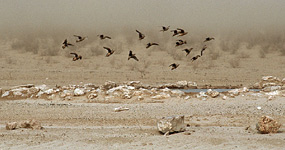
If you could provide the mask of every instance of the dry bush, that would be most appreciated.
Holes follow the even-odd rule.
[[[15,60],[10,57],[6,57],[5,62],[8,64],[16,64]]]
[[[238,58],[250,58],[250,55],[248,53],[242,52],[238,55]]]
[[[236,68],[240,67],[240,60],[236,58],[229,60],[229,63],[232,68]]]
[[[259,57],[262,58],[266,58],[266,52],[262,49],[260,49],[259,52]]]

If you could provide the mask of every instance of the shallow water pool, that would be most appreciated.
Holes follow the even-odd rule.
[[[174,90],[180,90],[186,93],[198,93],[202,91],[204,92],[208,92],[206,91],[210,89],[171,89]],[[226,92],[234,89],[211,89],[219,92]],[[259,92],[261,90],[259,89],[249,89],[249,91]]]

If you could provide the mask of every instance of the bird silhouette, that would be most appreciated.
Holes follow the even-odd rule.
[[[182,40],[177,40],[176,45],[177,46],[184,45],[182,44],[187,44],[187,42]]]
[[[132,58],[136,60],[137,61],[139,61],[137,57],[135,56],[136,55],[131,52],[133,51],[129,51],[128,61],[129,60]]]
[[[82,59],[82,56],[77,54],[78,53],[69,53],[74,55],[73,60],[74,61],[81,59]]]
[[[188,49],[181,50],[186,52],[186,56],[190,54],[190,52],[194,49],[192,48]]]
[[[176,68],[180,65],[178,64],[174,63],[169,66],[170,68],[171,66],[171,70],[177,69]]]
[[[175,36],[179,34],[178,30],[171,30],[172,33],[173,31],[173,36]]]
[[[195,55],[197,56],[192,57],[191,61],[192,59],[192,62],[196,60],[200,57],[202,56],[199,55]]]
[[[115,51],[107,47],[102,47],[108,51],[106,55],[106,57],[108,57],[114,53]]]
[[[102,34],[100,35],[96,35],[99,36],[99,37],[101,40],[106,39],[111,39],[111,37],[110,36],[106,36]]]
[[[74,46],[74,45],[68,42],[66,38],[62,44],[64,45],[62,47],[63,49],[69,46]]]
[[[158,46],[160,44],[156,43],[148,43],[146,47],[147,48],[152,47],[150,46],[157,45]]]
[[[167,26],[162,26],[162,30],[159,30],[164,32],[169,30],[170,26],[165,27]]]
[[[86,37],[79,36],[77,35],[73,35],[78,38],[76,41],[76,42],[80,42],[88,38]]]
[[[204,42],[211,41],[211,40],[215,40],[215,38],[211,37],[207,37]]]
[[[180,31],[178,31],[179,36],[183,36],[189,33],[187,32],[185,32],[184,29],[178,28],[176,29]]]
[[[145,35],[140,32],[141,31],[136,30],[136,31],[139,35],[139,40],[141,40],[145,38]]]
[[[203,51],[205,51],[207,47],[208,46],[204,45],[201,51],[201,57],[203,55]]]

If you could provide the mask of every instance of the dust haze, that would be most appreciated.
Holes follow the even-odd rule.
[[[285,10],[281,8],[285,3],[281,0],[270,1],[262,0],[223,1],[219,0],[192,1],[184,0],[177,1],[171,0],[142,1],[134,0],[123,0],[119,1],[109,0],[88,0],[84,1],[73,0],[49,1],[27,0],[15,0],[11,1],[1,1],[0,10],[0,27],[2,48],[0,57],[3,65],[13,70],[34,68],[43,71],[39,66],[46,66],[60,70],[65,69],[69,71],[79,67],[78,73],[82,73],[83,69],[88,71],[85,75],[96,70],[95,75],[102,74],[107,74],[115,69],[123,80],[135,79],[150,82],[159,78],[156,73],[167,73],[169,64],[176,62],[182,64],[180,70],[167,77],[161,77],[163,82],[187,79],[186,75],[180,76],[181,72],[189,71],[193,76],[200,76],[210,70],[246,69],[251,70],[252,66],[248,66],[248,63],[257,64],[262,64],[278,56],[282,61],[285,54]],[[191,64],[190,58],[200,53],[205,37],[215,37],[215,41],[207,43],[208,49],[205,56],[198,61]],[[172,32],[159,32],[162,26],[170,25],[170,29],[183,28],[189,33],[181,38],[172,37]],[[3,72],[2,81],[20,79],[13,71]],[[133,50],[140,59],[140,63],[126,60],[129,50]],[[83,61],[70,62],[72,56],[70,52],[80,53],[83,57]],[[109,58],[105,58],[106,51],[103,46],[112,47],[116,52]],[[89,36],[87,40],[76,44],[73,35]],[[77,46],[69,47],[63,50],[61,46],[64,38]],[[175,41],[179,39],[187,40],[188,45],[176,48]],[[101,82],[108,80],[121,80],[117,76],[106,75],[103,79],[95,80]],[[112,40],[100,40],[97,34],[111,35]],[[156,42],[160,45],[146,50],[145,47],[148,42]],[[191,47],[195,48],[187,58],[182,49]],[[35,78],[41,81],[46,78],[41,75],[33,74],[38,77],[28,77],[26,82]],[[147,37],[140,41],[137,34],[136,29],[144,33]],[[273,72],[263,67],[259,72]],[[85,76],[74,74],[74,79]],[[91,73],[85,79],[92,77],[95,73]],[[240,80],[233,84],[245,83]],[[14,84],[8,81],[2,84]],[[66,73],[62,73],[61,77],[65,77]],[[251,79],[259,79],[260,75]],[[276,71],[275,75],[278,75],[280,71]],[[20,67],[23,63],[28,65]],[[223,78],[219,73],[218,78]],[[280,65],[284,63],[276,61]],[[28,63],[26,57],[30,58]],[[59,74],[55,73],[54,78]],[[233,81],[236,77],[231,77]],[[134,74],[129,76],[130,72]]]

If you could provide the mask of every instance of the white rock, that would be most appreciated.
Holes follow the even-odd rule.
[[[126,84],[133,86],[137,85],[141,83],[140,81],[131,81]]]
[[[190,99],[190,96],[189,95],[184,98],[186,100]]]
[[[283,94],[279,91],[278,90],[274,91],[266,93],[265,94],[269,96],[277,96]]]
[[[120,106],[121,107],[114,108],[114,111],[117,112],[129,110],[129,108]]]
[[[222,98],[224,100],[228,99],[226,98],[228,97],[224,95]]]
[[[166,88],[159,90],[162,92],[166,93],[170,93],[172,91],[170,89],[166,87]]]
[[[157,125],[158,131],[166,135],[170,133],[177,132],[182,132],[186,130],[186,126],[184,122],[184,116],[172,116],[170,117],[164,117],[157,122]]]
[[[99,96],[95,93],[90,93],[92,94],[89,94],[87,98],[90,99],[94,99]]]
[[[74,95],[77,96],[81,96],[85,94],[83,89],[77,88],[74,90]]]
[[[171,90],[171,96],[176,96],[180,97],[186,94],[184,93],[186,92],[184,92],[180,90]]]
[[[190,81],[187,83],[188,87],[195,88],[196,87],[197,89],[197,83],[195,82]]]
[[[262,80],[265,81],[273,82],[278,81],[279,83],[280,79],[279,78],[271,76],[266,76],[262,77]]]
[[[22,89],[18,89],[16,90],[12,90],[13,92],[13,96],[22,96],[23,94],[21,90]]]
[[[220,93],[214,90],[210,89],[208,89],[206,94],[211,97],[213,98],[217,98],[215,97],[219,96]]]
[[[143,94],[142,91],[134,91],[133,94],[133,96],[141,96]]]
[[[45,90],[44,93],[48,95],[50,95],[56,93],[53,89],[47,89],[49,90]]]
[[[144,100],[144,97],[140,96],[138,96],[138,100]]]
[[[153,96],[150,98],[155,99],[164,99],[172,97],[168,94],[164,93],[159,93],[161,94]]]
[[[3,93],[1,97],[5,97],[9,96],[10,92],[11,91],[7,91]]]
[[[263,87],[262,91],[267,92],[269,92],[277,90],[281,90],[283,88],[280,86],[268,86],[264,88]]]
[[[176,84],[178,87],[187,87],[188,86],[188,82],[186,81],[177,81]]]
[[[208,96],[207,94],[206,96],[206,93],[202,91],[200,92],[198,93],[200,94],[196,94],[196,96],[197,98],[205,100]]]
[[[45,93],[43,91],[39,91],[36,96],[37,98],[41,97],[42,93],[43,94]]]
[[[262,108],[259,106],[256,108],[259,110]]]
[[[47,89],[47,87],[44,83],[43,85],[39,85],[35,87],[38,88],[38,89],[43,91]]]

